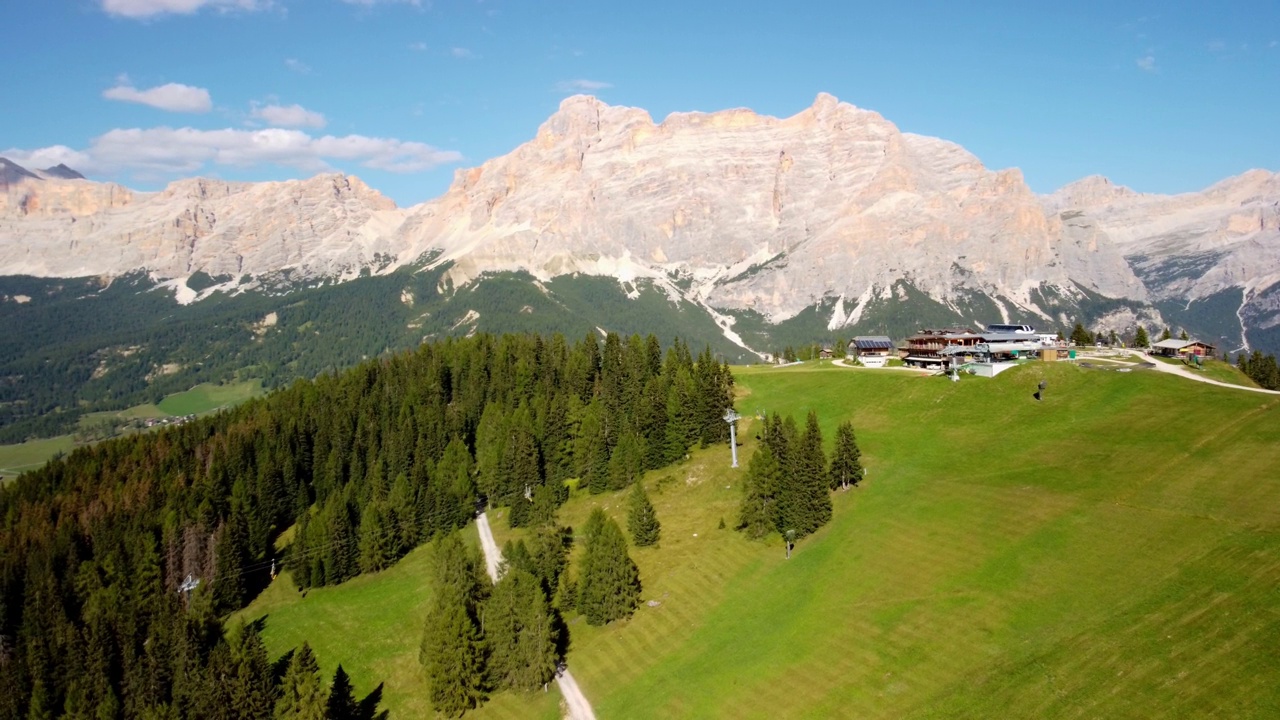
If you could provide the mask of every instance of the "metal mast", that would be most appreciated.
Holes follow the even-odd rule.
[[[730,440],[732,455],[732,468],[738,468],[738,462],[736,448],[736,422],[741,416],[736,413],[732,408],[728,408],[723,419],[729,424],[730,432]]]

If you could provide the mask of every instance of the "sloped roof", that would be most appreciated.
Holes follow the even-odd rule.
[[[1171,338],[1154,343],[1152,347],[1157,348],[1177,350],[1193,344],[1195,341]]]
[[[853,343],[856,348],[860,350],[885,350],[894,348],[892,342],[887,336],[858,336],[853,339]]]

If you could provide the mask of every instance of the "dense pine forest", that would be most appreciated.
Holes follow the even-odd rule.
[[[655,337],[588,336],[575,343],[553,335],[480,336],[449,339],[296,384],[223,413],[154,434],[118,438],[78,450],[0,490],[0,717],[153,718],[377,717],[378,692],[357,702],[343,672],[322,687],[311,651],[305,645],[272,665],[253,626],[225,631],[220,618],[246,604],[284,566],[302,587],[335,584],[386,567],[415,546],[466,525],[480,506],[507,507],[510,524],[541,528],[547,547],[510,548],[509,572],[484,600],[506,611],[509,625],[525,623],[526,599],[569,593],[591,622],[605,622],[628,613],[605,581],[639,590],[615,551],[626,543],[613,519],[598,519],[587,528],[587,576],[570,583],[564,563],[567,532],[555,526],[556,509],[574,485],[594,493],[627,488],[646,470],[676,462],[693,446],[727,441],[728,427],[720,417],[732,403],[732,375],[708,348],[696,357],[678,340],[664,351]],[[523,666],[514,655],[492,661],[474,689],[529,688],[546,680],[549,665]],[[637,498],[637,531],[656,541],[657,525]],[[468,559],[438,570],[477,574]],[[293,540],[281,554],[274,548],[287,529]],[[556,627],[547,625],[546,641],[557,644]]]

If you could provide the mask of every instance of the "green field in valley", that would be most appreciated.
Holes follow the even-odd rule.
[[[78,424],[83,431],[104,424],[116,425],[130,421],[208,413],[262,395],[264,391],[260,380],[251,380],[227,385],[201,384],[187,391],[166,396],[159,404],[143,404],[117,411],[107,411],[84,414]],[[76,435],[64,435],[55,437],[0,446],[0,480],[15,477],[23,472],[39,468],[56,454],[69,452],[77,446]]]
[[[69,452],[74,446],[74,441],[70,435],[45,439],[33,440],[18,444],[0,445],[0,480],[15,477],[23,472],[35,469],[41,466],[56,454]]]
[[[795,367],[739,370],[742,469],[729,469],[727,446],[694,451],[690,460],[644,478],[664,529],[659,548],[633,549],[648,600],[630,620],[593,629],[571,612],[569,665],[600,717],[875,718],[1278,717],[1280,712],[1280,436],[1277,397],[1234,391],[1149,371],[1117,373],[1060,363],[1024,365],[992,380],[968,377],[957,383],[913,374],[851,370],[810,362]],[[386,705],[397,718],[424,717],[423,680],[417,660],[431,548],[426,546],[389,570],[301,596],[282,576],[241,615],[265,618],[264,638],[274,655],[308,638],[327,670],[342,662],[363,692],[385,679]],[[791,413],[800,421],[810,408],[818,412],[829,447],[838,421],[853,419],[869,474],[861,488],[834,494],[835,519],[785,559],[781,541],[751,542],[717,524],[733,522],[758,410]],[[554,717],[555,689],[548,695],[498,697],[473,714],[477,717]],[[625,494],[575,495],[562,511],[562,521],[578,526],[596,504],[625,519]],[[500,541],[517,535],[496,512],[491,519]],[[1041,379],[1048,385],[1042,403],[1031,397]]]

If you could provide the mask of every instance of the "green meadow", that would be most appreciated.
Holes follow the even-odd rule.
[[[117,411],[105,411],[84,414],[79,421],[80,429],[88,429],[100,424],[207,413],[240,403],[263,394],[262,381],[256,379],[225,385],[200,384],[187,391],[168,395],[159,404],[143,404]],[[0,446],[0,481],[40,467],[56,454],[69,452],[77,446],[76,440],[71,434],[51,438],[30,440],[25,442]]]
[[[1278,717],[1280,704],[1280,398],[1196,383],[1147,370],[1119,373],[1059,363],[1025,365],[992,379],[965,377],[962,381],[807,364],[738,370],[741,469],[730,469],[727,446],[697,450],[681,465],[647,474],[645,481],[663,527],[659,547],[631,551],[641,570],[645,601],[630,620],[595,629],[571,613],[569,665],[600,718],[707,717],[737,718]],[[328,672],[341,661],[362,693],[386,680],[385,705],[396,718],[425,717],[424,682],[416,657],[428,592],[429,545],[382,573],[300,595],[283,575],[240,616],[265,619],[264,638],[275,656],[307,638]],[[839,421],[852,419],[869,473],[861,487],[834,494],[835,518],[785,560],[782,541],[747,542],[732,528],[746,465],[755,447],[754,413],[769,410],[802,417],[817,410],[829,447]],[[556,717],[558,695],[499,696],[473,714],[479,718]],[[625,494],[575,494],[561,512],[562,522],[578,526],[597,504],[624,521]],[[500,542],[517,536],[497,512],[490,518]],[[1042,380],[1047,386],[1041,402],[1031,397]]]

